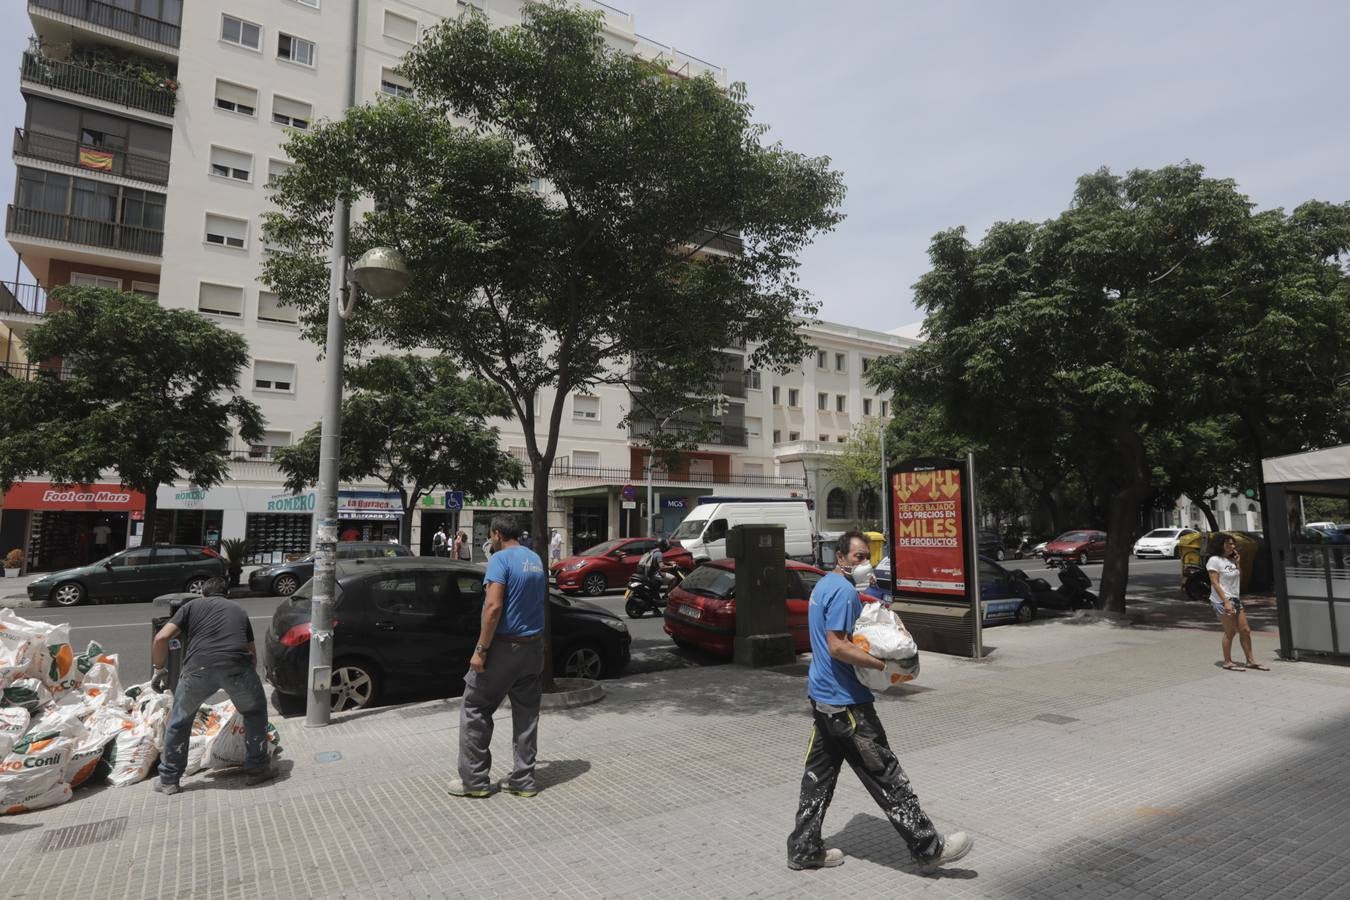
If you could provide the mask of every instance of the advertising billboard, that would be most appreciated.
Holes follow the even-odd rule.
[[[888,470],[888,499],[891,505],[891,553],[894,594],[937,600],[967,600],[969,596],[966,572],[968,561],[966,543],[970,530],[967,524],[967,481],[964,464],[959,461],[920,459],[900,463]]]

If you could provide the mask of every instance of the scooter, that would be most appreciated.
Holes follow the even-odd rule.
[[[628,581],[625,593],[625,612],[631,619],[641,618],[649,612],[656,615],[661,615],[665,608],[669,591],[682,582],[684,574],[678,567],[662,571],[673,577],[669,584],[658,577],[650,576],[640,571],[635,571]]]
[[[1043,578],[1029,578],[1022,570],[1014,570],[1014,576],[1024,583],[1028,599],[1038,605],[1069,610],[1097,608],[1098,596],[1089,589],[1093,582],[1074,561],[1066,560],[1061,565],[1058,577],[1060,585],[1054,588]]]

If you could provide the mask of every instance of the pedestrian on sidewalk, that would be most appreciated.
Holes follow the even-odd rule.
[[[795,827],[787,840],[788,867],[795,870],[838,866],[845,860],[842,850],[823,847],[821,830],[842,764],[846,761],[907,844],[912,858],[927,865],[944,865],[964,857],[974,844],[964,832],[941,836],[922,808],[890,747],[873,703],[873,695],[857,678],[854,666],[883,669],[885,664],[851,642],[852,629],[863,609],[859,592],[852,579],[853,570],[870,560],[870,544],[860,531],[848,531],[836,543],[834,569],[817,583],[809,598],[808,621],[812,653],[808,676],[808,692],[814,723],[806,754]]]
[[[484,580],[486,598],[483,605],[479,639],[466,674],[460,716],[458,776],[447,789],[452,796],[487,797],[497,788],[521,797],[534,797],[538,790],[534,775],[544,656],[542,634],[544,627],[548,578],[538,554],[518,543],[521,531],[513,519],[499,518],[492,520],[490,535],[493,551]],[[503,699],[509,697],[511,703],[514,757],[511,777],[496,787],[490,781],[493,716]]]
[[[1240,595],[1240,554],[1233,536],[1216,532],[1210,539],[1206,568],[1211,583],[1210,602],[1223,628],[1221,643],[1223,656],[1223,670],[1240,672],[1244,669],[1232,661],[1232,646],[1234,635],[1238,636],[1247,661],[1246,668],[1268,672],[1267,667],[1255,661],[1249,624]]]
[[[256,652],[253,632],[246,610],[226,597],[228,587],[224,578],[212,577],[203,588],[203,596],[184,603],[155,636],[152,645],[152,689],[161,692],[166,689],[169,642],[179,634],[185,635],[186,651],[174,697],[174,702],[154,791],[171,795],[180,792],[180,779],[186,767],[192,725],[201,704],[222,688],[245,720],[245,781],[252,786],[269,780],[273,775],[266,744],[267,711],[264,690],[256,670]]]
[[[462,561],[471,561],[471,543],[469,537],[464,531],[460,530],[457,535],[455,543],[455,558]]]
[[[432,542],[433,556],[438,557],[445,557],[448,537],[446,527],[442,524],[433,536]]]

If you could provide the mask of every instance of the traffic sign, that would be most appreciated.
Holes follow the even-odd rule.
[[[448,510],[462,510],[464,507],[465,495],[463,491],[447,491],[445,494],[445,505]]]
[[[635,509],[637,504],[635,500],[626,500],[621,503],[623,509]]]
[[[622,488],[621,495],[622,499],[626,501],[635,501],[637,496],[635,486],[631,484],[627,484]]]

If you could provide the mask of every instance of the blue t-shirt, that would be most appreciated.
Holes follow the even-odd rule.
[[[863,609],[858,590],[850,580],[832,571],[818,582],[811,594],[808,611],[808,623],[812,654],[808,677],[808,695],[818,702],[839,706],[845,706],[873,702],[873,693],[859,682],[853,665],[834,659],[829,653],[826,631],[839,631],[851,636],[855,624]]]
[[[484,585],[495,583],[505,584],[505,602],[503,612],[496,631],[498,635],[522,637],[541,633],[544,627],[544,605],[547,592],[547,574],[537,554],[521,545],[504,549],[492,555],[488,562]]]

